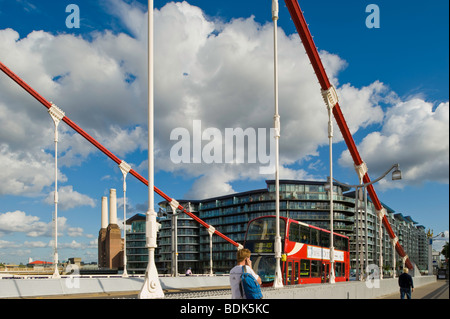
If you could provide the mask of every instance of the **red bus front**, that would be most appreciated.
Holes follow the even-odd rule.
[[[285,285],[315,283],[323,283],[329,281],[331,265],[330,260],[330,232],[319,228],[280,216],[280,235],[282,239],[282,263],[283,281]],[[252,266],[261,278],[264,286],[271,286],[274,280],[275,268],[274,242],[275,238],[275,216],[265,216],[249,221],[244,247],[250,249],[252,253]],[[349,242],[348,237],[335,233],[333,238],[335,250],[335,282],[349,281]]]

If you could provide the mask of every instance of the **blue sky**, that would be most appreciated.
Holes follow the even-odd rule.
[[[344,5],[335,1],[308,1],[299,1],[331,80],[337,87],[342,109],[363,159],[368,163],[370,177],[374,179],[398,162],[405,178],[400,182],[382,181],[375,187],[380,200],[398,212],[439,233],[448,231],[449,194],[448,81],[448,1],[439,0],[427,3],[416,1],[346,1]],[[156,138],[155,185],[171,197],[195,199],[266,187],[265,180],[274,176],[258,174],[259,164],[190,163],[175,164],[169,153],[176,142],[169,137],[175,128],[184,128],[191,132],[194,120],[201,120],[203,130],[212,127],[223,133],[226,128],[271,128],[273,114],[271,1],[247,0],[170,2],[155,0],[155,90]],[[66,115],[142,175],[147,178],[146,67],[146,1],[110,0],[95,1],[77,0],[64,1],[0,0],[0,61],[16,73],[47,99],[65,111]],[[44,108],[4,75],[0,73],[0,158],[5,167],[0,174],[0,262],[26,263],[28,259],[52,260],[51,231],[53,178],[53,123]],[[327,118],[319,87],[284,3],[280,1],[279,40],[281,138],[280,142],[281,178],[325,180],[328,172]],[[122,177],[117,165],[78,136],[66,124],[61,124],[59,149],[60,235],[58,242],[60,260],[80,255],[84,261],[96,261],[101,199],[116,187],[119,200],[118,217],[123,220]],[[356,175],[340,135],[337,131],[333,148],[335,178],[349,184],[357,184]],[[147,208],[147,189],[130,175],[127,179],[128,217]],[[373,3],[380,7],[380,29],[369,29],[366,25],[366,6]],[[77,4],[80,10],[80,28],[67,28],[68,4]]]

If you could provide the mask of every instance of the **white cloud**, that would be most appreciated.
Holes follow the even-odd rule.
[[[449,231],[447,230],[443,232],[443,237],[438,237],[434,239],[433,240],[433,249],[440,252],[442,251],[444,245],[449,242]],[[437,235],[436,233],[435,236]]]
[[[395,98],[394,94],[382,83],[377,81],[368,86],[360,89],[356,88],[348,83],[339,88],[338,92],[341,108],[350,131],[354,134],[358,129],[367,127],[370,125],[383,123],[384,113],[379,103],[382,102],[390,102]]]
[[[206,174],[196,180],[193,184],[191,189],[186,195],[187,198],[202,199],[209,198],[213,196],[230,194],[234,192],[230,183],[234,178],[224,171],[218,172],[217,168],[213,174]]]
[[[131,81],[135,78],[145,78],[145,72],[133,61],[139,61],[142,66],[145,62],[145,58],[137,59],[135,55],[145,52],[143,44],[123,34],[114,36],[109,33],[98,35],[90,42],[74,36],[64,34],[55,36],[41,31],[32,32],[26,38],[20,39],[18,33],[10,29],[0,30],[0,59],[42,95],[55,103],[82,128],[121,156],[143,146],[142,128],[138,126],[145,117],[141,115],[145,110],[146,93],[139,85],[145,86],[144,81]],[[44,108],[8,78],[2,75],[0,79],[2,94],[0,101],[0,157],[12,170],[0,172],[2,180],[11,182],[0,188],[0,194],[28,195],[40,193],[45,186],[51,185],[53,160],[53,123]],[[84,139],[63,123],[59,126],[60,136],[58,147],[60,168],[66,166],[80,165],[89,155],[97,150]],[[65,181],[65,176],[60,174],[61,181]]]
[[[65,186],[58,188],[58,208],[64,210],[68,210],[80,206],[86,206],[95,207],[95,201],[91,198],[89,196],[85,195],[73,190],[73,186]],[[50,204],[54,204],[54,191],[51,191],[45,200],[46,203]]]
[[[46,223],[40,220],[40,218],[36,216],[28,215],[22,211],[15,211],[13,212],[8,212],[1,214],[0,212],[0,236],[15,233],[23,233],[29,237],[37,237],[44,236],[49,237],[53,236],[53,222]],[[67,227],[67,218],[60,216],[58,219],[58,224],[59,236],[63,233]]]
[[[79,227],[68,227],[67,230],[67,235],[70,237],[78,237],[83,236],[83,228]]]
[[[0,144],[0,160],[5,168],[0,170],[0,180],[4,181],[0,185],[0,194],[21,195],[26,195],[31,196],[40,194],[43,188],[54,184],[54,163],[53,159],[49,154],[37,149],[33,152],[32,150],[16,151],[11,151],[9,147],[4,144]],[[62,182],[67,180],[66,176],[59,171],[58,174],[58,180]]]
[[[87,246],[83,243],[80,243],[74,240],[72,242],[68,243],[58,243],[58,246],[64,249],[83,249]]]
[[[48,247],[48,243],[45,243],[41,241],[25,241],[23,244],[24,247],[31,248],[43,248]]]
[[[26,213],[21,211],[16,211],[14,212],[7,212],[3,214],[0,214],[0,234],[7,234],[15,232],[22,232],[26,234],[31,237],[36,237],[38,234],[42,235],[49,232],[49,224],[40,221],[39,217],[34,216],[26,215]]]
[[[21,245],[14,242],[4,240],[0,240],[0,249],[17,248],[21,247]],[[0,234],[1,236],[1,232],[0,230]]]
[[[391,188],[404,183],[411,184],[420,184],[426,181],[435,181],[448,184],[449,170],[449,103],[442,103],[436,106],[421,99],[416,98],[411,100],[398,102],[386,111],[382,129],[378,131],[368,134],[358,146],[362,158],[366,160],[369,168],[369,172],[382,173],[395,163],[399,163],[402,171],[403,181],[391,183]],[[341,155],[339,162],[343,165],[350,165],[351,161],[348,150]]]
[[[271,23],[261,25],[251,17],[224,22],[208,19],[200,9],[185,2],[171,2],[155,12],[155,64],[156,168],[191,178],[200,177],[188,194],[194,196],[212,196],[233,192],[231,182],[244,179],[266,179],[267,175],[259,175],[259,165],[193,164],[176,165],[170,161],[170,132],[177,127],[191,128],[193,120],[202,120],[203,128],[214,127],[223,132],[225,128],[269,128],[273,126],[273,27]],[[147,14],[139,3],[116,0],[107,3],[111,12],[119,17],[131,36],[123,33],[115,34],[109,31],[92,33],[91,41],[68,34],[53,35],[42,31],[36,31],[21,39],[15,30],[0,30],[0,59],[40,93],[63,109],[68,117],[121,158],[147,147]],[[370,170],[377,172],[398,161],[404,169],[405,182],[418,182],[424,179],[448,182],[448,137],[441,134],[448,132],[448,103],[441,104],[433,111],[430,104],[421,99],[402,101],[384,84],[377,81],[363,88],[339,83],[339,72],[349,64],[337,55],[321,50],[321,56],[329,77],[338,88],[342,109],[352,134],[377,126],[380,130],[367,136],[360,144],[359,149]],[[287,35],[279,28],[279,73],[281,129],[280,152],[281,171],[288,178],[312,178],[306,171],[292,169],[296,163],[320,167],[318,148],[327,144],[327,114],[316,77],[297,35]],[[52,183],[53,151],[53,124],[43,108],[8,78],[0,76],[2,95],[0,102],[0,159],[10,164],[11,172],[0,172],[0,179],[4,181],[0,194],[37,194]],[[96,149],[65,125],[60,125],[60,150],[61,180],[66,181],[63,168],[82,164]],[[83,202],[93,207],[92,199],[67,188],[73,206]],[[349,165],[349,156],[342,154],[340,165]],[[145,160],[138,168],[146,171]],[[342,139],[336,128],[336,142]],[[390,150],[388,154],[384,151],[388,145]]]

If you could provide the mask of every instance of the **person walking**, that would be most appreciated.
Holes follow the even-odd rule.
[[[403,273],[399,276],[398,281],[400,288],[400,295],[401,299],[405,299],[405,294],[407,298],[407,299],[411,299],[411,293],[414,292],[414,288],[412,276],[408,274],[409,269],[405,267],[403,270]]]
[[[241,276],[243,273],[243,266],[245,267],[245,271],[253,276],[261,286],[262,281],[260,277],[256,274],[252,268],[252,263],[250,257],[252,252],[248,249],[244,248],[237,251],[237,265],[230,270],[230,283],[232,294],[232,299],[247,299],[244,292],[241,293],[240,285],[241,281]]]

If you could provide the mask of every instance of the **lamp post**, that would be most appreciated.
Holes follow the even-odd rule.
[[[53,221],[54,227],[54,251],[53,256],[55,268],[52,277],[56,279],[60,278],[58,267],[58,251],[57,247],[58,227],[58,160],[58,143],[59,139],[58,134],[58,126],[61,120],[64,118],[65,114],[62,110],[52,103],[52,105],[48,111],[54,123],[54,131],[55,153],[55,181],[54,204],[55,209]]]
[[[328,115],[328,127],[329,149],[329,171],[330,175],[329,180],[330,221],[330,271],[329,281],[332,285],[335,283],[334,246],[334,204],[333,199],[334,195],[333,178],[333,155],[332,151],[333,137],[333,131],[332,112],[333,108],[337,101],[337,95],[333,86],[331,91],[323,91],[323,95],[327,105]]]
[[[131,170],[131,166],[123,160],[119,166],[123,176],[123,195],[124,193],[123,202],[124,210],[123,215],[124,213],[123,228],[124,245],[123,248],[123,262],[124,268],[122,277],[128,277],[127,268],[127,256],[126,251],[127,247],[126,232],[126,177],[130,170]]]
[[[427,234],[428,242],[428,275],[433,275],[433,265],[432,250],[433,239],[435,239],[439,237],[445,237],[445,236],[444,232],[440,232],[438,235],[434,236],[433,235],[433,231],[431,230],[429,230]]]
[[[178,202],[173,200],[170,204],[170,205],[172,209],[172,242],[172,265],[171,263],[172,275],[174,277],[178,277],[178,218],[179,212],[178,214],[177,209],[179,204]]]
[[[213,235],[215,231],[215,228],[211,226],[207,230],[209,234],[210,244],[210,274],[208,275],[212,276],[214,275],[213,272]]]
[[[333,179],[329,177],[326,185],[325,188],[329,193],[330,209],[330,270],[329,281],[332,285],[333,284],[335,283],[334,264],[334,212],[333,208],[334,204],[333,199],[334,194],[333,187]],[[331,165],[330,163],[330,172],[332,172]],[[330,157],[331,159],[331,154]]]
[[[329,178],[325,185],[325,189],[328,190],[331,184],[330,181],[333,180],[339,184],[345,186],[349,188],[355,188],[355,208],[356,230],[356,248],[357,252],[356,261],[356,278],[358,278],[359,272],[358,268],[359,268],[358,252],[359,248],[359,227],[358,214],[359,210],[358,205],[359,198],[358,197],[360,190],[364,190],[365,193],[367,187],[379,181],[384,178],[395,168],[395,169],[392,173],[392,180],[398,180],[402,179],[402,175],[399,168],[399,164],[395,164],[390,168],[382,175],[378,178],[368,183],[361,183],[357,185],[350,185],[340,182],[333,178]],[[382,279],[383,256],[382,247],[382,220],[385,209],[383,208],[379,215],[380,222],[379,223],[380,227],[379,231],[380,245],[380,261],[379,265],[380,269],[380,279]],[[367,217],[366,213],[366,226],[365,235],[366,239],[365,241],[366,245],[365,246],[366,253],[365,256],[367,264],[368,257],[367,253],[368,247]],[[367,214],[367,194],[364,200],[364,208]]]
[[[139,299],[164,298],[164,293],[159,279],[155,261],[155,250],[157,246],[157,238],[158,224],[156,219],[157,215],[154,209],[154,73],[153,64],[154,22],[153,15],[154,9],[153,7],[154,1],[150,0],[148,2],[148,171],[149,175],[148,182],[148,198],[149,196],[148,210],[146,213],[146,246],[148,250],[148,263],[145,275],[144,283],[139,294]]]
[[[274,288],[279,288],[283,287],[280,262],[281,262],[281,247],[280,224],[279,181],[279,150],[280,128],[280,118],[278,110],[278,66],[277,59],[278,61],[277,40],[277,24],[279,9],[278,0],[272,0],[272,19],[274,23],[274,91],[275,113],[274,117],[275,145],[275,180],[276,202],[275,209],[276,207],[276,222],[275,247],[275,269]]]
[[[332,118],[333,108],[338,104],[338,98],[336,90],[334,86],[332,86],[327,90],[322,90],[322,95],[325,103],[327,107],[328,115],[328,128],[329,150],[329,173],[330,175],[328,179],[329,186],[330,215],[330,278],[329,282],[333,284],[335,283],[334,250],[334,212],[333,210],[334,206],[333,199],[334,195],[333,182],[333,158],[332,153],[333,135],[333,125]]]

